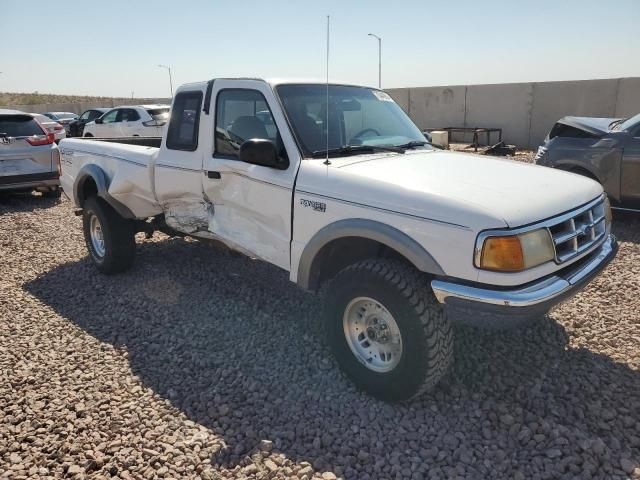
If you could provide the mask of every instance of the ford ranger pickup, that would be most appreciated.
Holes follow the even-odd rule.
[[[403,111],[383,90],[350,85],[251,79],[216,79],[180,87],[173,100],[169,122],[163,137],[110,140],[62,139],[62,186],[82,217],[87,249],[97,268],[107,274],[122,272],[133,265],[136,233],[159,231],[219,241],[233,249],[288,270],[292,282],[309,291],[322,291],[325,306],[323,316],[328,342],[339,365],[358,387],[387,401],[412,398],[434,387],[452,364],[454,321],[495,328],[519,325],[540,317],[583,287],[614,258],[618,245],[611,234],[611,208],[600,184],[583,176],[508,160],[435,150]]]

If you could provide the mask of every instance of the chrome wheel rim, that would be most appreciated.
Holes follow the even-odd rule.
[[[92,215],[90,221],[90,236],[94,252],[100,258],[104,257],[105,253],[105,246],[103,232],[99,219],[96,215]]]
[[[401,360],[403,350],[402,339],[398,325],[391,313],[380,302],[368,297],[357,297],[348,304],[343,315],[343,324],[344,334],[348,345],[355,356],[364,366],[373,371],[383,373],[393,370]]]

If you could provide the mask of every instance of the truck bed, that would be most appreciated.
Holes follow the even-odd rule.
[[[84,138],[62,139],[60,145],[62,160],[62,170],[61,183],[67,196],[73,196],[73,187],[75,180],[85,165],[90,164],[97,165],[105,173],[108,192],[112,197],[128,207],[137,218],[146,218],[163,212],[156,200],[153,188],[153,168],[161,140],[155,137],[134,137],[130,138],[112,138],[108,139]]]

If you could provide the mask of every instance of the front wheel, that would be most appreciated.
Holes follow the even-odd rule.
[[[389,260],[373,259],[357,263],[339,272],[328,287],[325,311],[325,325],[329,343],[341,368],[358,387],[383,400],[399,401],[415,397],[433,388],[447,372],[453,357],[453,333],[441,307],[430,292],[425,278],[413,268],[400,262]]]
[[[85,241],[92,260],[98,269],[105,274],[111,274],[121,272],[130,268],[133,264],[135,252],[135,233],[132,222],[123,218],[105,202],[97,197],[91,197],[86,200],[83,211],[83,226]]]

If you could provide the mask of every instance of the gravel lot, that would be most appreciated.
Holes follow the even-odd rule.
[[[356,391],[338,370],[319,334],[320,299],[300,291],[276,268],[193,241],[157,236],[140,244],[135,269],[125,274],[108,278],[97,273],[87,257],[79,221],[66,200],[59,203],[33,196],[0,198],[0,477],[5,478],[324,478],[443,478],[539,479],[564,478],[640,478],[640,216],[616,216],[614,231],[621,241],[620,253],[612,265],[582,293],[531,328],[513,332],[488,332],[456,328],[456,365],[449,379],[435,392],[409,404],[388,405]]]

